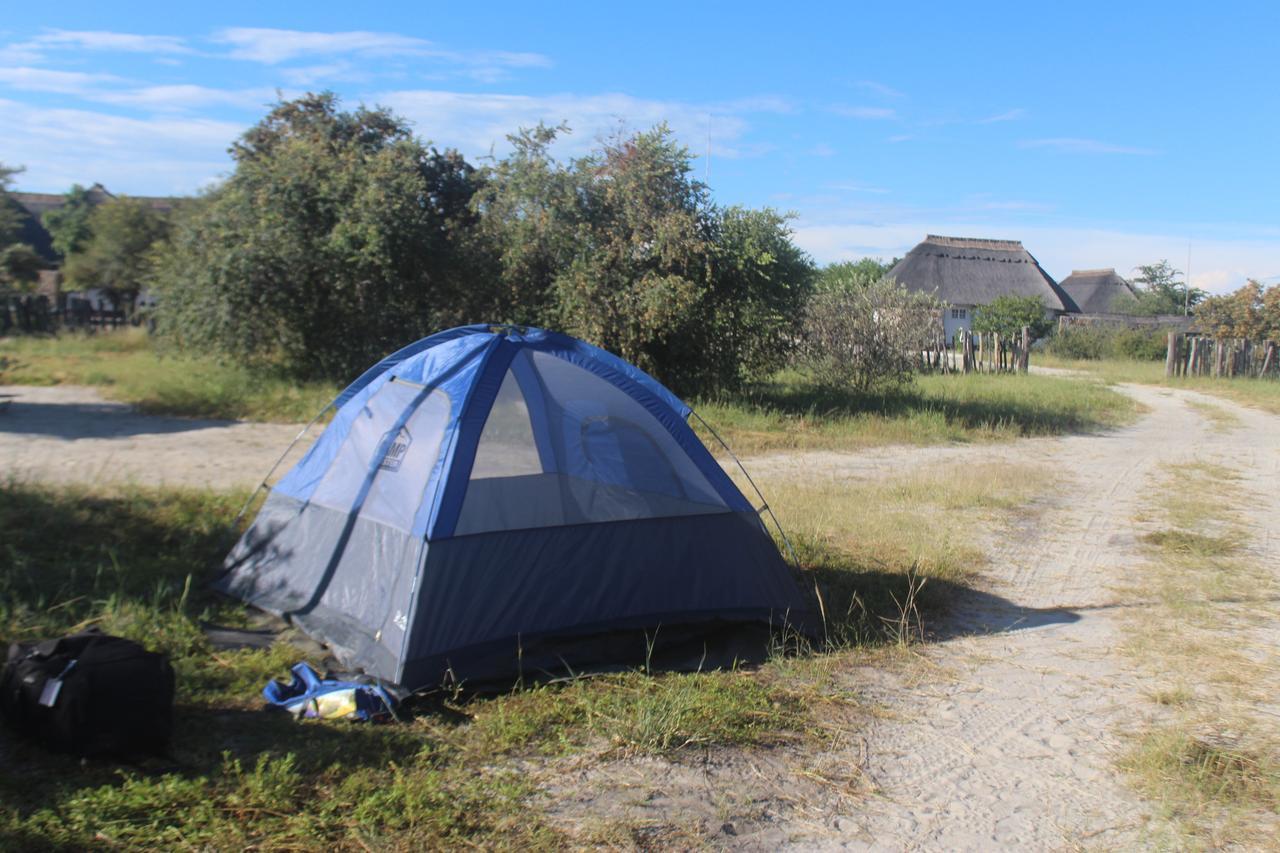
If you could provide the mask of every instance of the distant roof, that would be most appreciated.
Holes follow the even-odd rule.
[[[15,201],[26,215],[21,223],[21,232],[19,240],[32,246],[34,250],[48,261],[56,262],[58,257],[52,246],[52,237],[41,221],[44,214],[62,206],[66,200],[65,194],[11,192],[7,195]],[[134,200],[142,202],[155,211],[165,213],[171,211],[180,199],[172,197],[157,197],[129,196]],[[87,190],[91,204],[99,204],[118,197],[96,182]]]
[[[984,305],[1003,295],[1040,297],[1048,309],[1062,312],[1075,310],[1074,304],[1019,241],[984,239],[927,235],[924,241],[913,248],[888,274],[911,290],[936,293],[942,300],[954,305]]]
[[[1131,301],[1136,298],[1131,285],[1112,268],[1104,269],[1074,270],[1070,276],[1060,282],[1060,286],[1078,307],[1080,313],[1092,314],[1113,313],[1117,300]]]

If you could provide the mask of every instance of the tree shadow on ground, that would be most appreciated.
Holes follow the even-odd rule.
[[[100,403],[68,403],[36,402],[19,398],[11,400],[6,410],[0,413],[0,433],[43,436],[68,440],[89,439],[116,439],[147,435],[175,434],[234,425],[236,421],[186,418],[138,413],[126,404],[106,402]]]

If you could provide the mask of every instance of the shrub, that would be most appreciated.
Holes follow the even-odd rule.
[[[1097,360],[1111,358],[1154,361],[1163,360],[1167,350],[1167,331],[1162,329],[1134,329],[1093,326],[1072,326],[1060,331],[1049,341],[1048,351],[1057,357],[1069,359]]]
[[[940,333],[939,314],[941,302],[932,295],[911,292],[891,279],[883,279],[863,287],[819,292],[810,299],[804,315],[802,360],[820,383],[865,392],[877,387],[901,385],[909,380],[920,362],[920,353]]]

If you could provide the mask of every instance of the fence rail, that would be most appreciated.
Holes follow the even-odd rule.
[[[1276,341],[1255,341],[1239,338],[1222,339],[1199,336],[1190,336],[1171,331],[1168,335],[1168,346],[1166,358],[1166,377],[1190,376],[1270,378],[1280,378],[1280,355]]]
[[[1029,327],[1023,327],[1020,335],[1002,336],[997,333],[978,333],[965,330],[958,331],[949,343],[944,336],[938,336],[930,347],[922,352],[922,368],[927,371],[945,373],[1026,373],[1029,368],[1029,354],[1031,339]]]

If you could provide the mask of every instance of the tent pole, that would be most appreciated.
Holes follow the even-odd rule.
[[[690,409],[691,414],[708,430],[730,456],[762,502],[763,508],[772,520],[789,552],[795,565],[799,568],[799,561],[794,548],[768,502],[741,462],[713,427],[694,410]]]
[[[712,426],[694,410],[690,408],[691,413],[713,436],[730,456],[762,502],[763,508],[769,515],[778,531],[797,570],[801,569],[799,558],[783,527],[766,499],[742,463]],[[823,624],[825,637],[827,634],[827,617],[824,599],[817,582],[816,572],[814,578],[814,590]]]
[[[330,400],[299,432],[281,455],[270,468],[262,480],[249,497],[236,516],[233,525],[238,525],[258,495],[267,485],[269,479],[295,446],[314,425],[334,406],[334,402]]]

